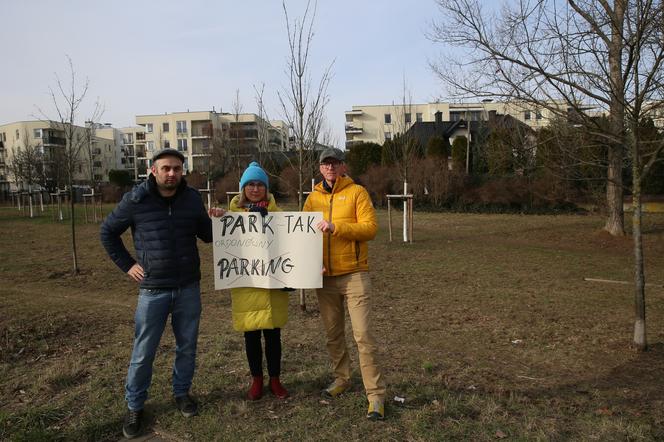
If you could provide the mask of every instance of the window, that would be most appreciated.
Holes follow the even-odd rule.
[[[170,148],[170,141],[168,140],[164,140],[163,144],[164,148]]]
[[[166,122],[162,124],[162,131],[165,132],[169,132],[169,124],[170,123]]]
[[[34,129],[34,138],[42,138],[42,129]]]
[[[423,114],[421,113],[416,113],[416,122],[422,122],[423,120],[422,118]]]
[[[535,115],[536,120],[541,120],[542,118],[542,114],[541,110],[536,110]]]
[[[16,129],[15,134],[16,141],[17,140],[21,139],[20,138],[20,133],[18,129]]]
[[[353,115],[347,115],[349,114],[345,115],[346,121],[347,122],[352,123],[353,121]]]
[[[147,150],[149,151],[153,151],[154,149],[154,142],[152,141],[147,141],[146,146]]]
[[[531,118],[531,112],[529,111],[524,111],[524,120],[530,120]]]
[[[124,134],[124,144],[133,144],[133,134]]]
[[[187,131],[187,122],[185,121],[177,121],[176,124],[176,132],[179,133],[186,133]]]
[[[391,132],[385,132],[384,135],[385,140],[390,140],[392,139],[392,135]]]
[[[391,114],[387,113],[389,114],[384,114],[384,123],[387,124],[391,124]]]
[[[147,123],[145,124],[146,132],[149,133],[153,133],[153,124],[151,123]]]
[[[178,139],[178,146],[177,150],[180,151],[187,151],[187,139],[185,138],[181,139]]]
[[[411,113],[405,113],[405,123],[407,124],[411,123]]]

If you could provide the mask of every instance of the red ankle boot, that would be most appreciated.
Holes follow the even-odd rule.
[[[263,394],[263,376],[262,375],[258,376],[253,376],[253,381],[248,393],[248,400],[257,400],[261,398]]]
[[[289,395],[288,391],[284,388],[280,382],[279,377],[270,377],[270,381],[269,386],[272,393],[279,399],[286,399]]]

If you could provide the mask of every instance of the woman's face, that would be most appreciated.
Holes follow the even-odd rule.
[[[249,201],[253,203],[261,201],[265,199],[266,193],[266,187],[262,182],[258,181],[250,181],[244,188],[244,192],[245,196]]]

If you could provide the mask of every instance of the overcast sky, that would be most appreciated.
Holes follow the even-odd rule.
[[[264,96],[271,119],[282,119],[276,93],[286,85],[285,65],[288,48],[283,11],[279,0],[155,1],[71,1],[1,0],[0,35],[2,62],[0,73],[0,124],[35,118],[38,106],[55,119],[48,87],[55,87],[55,72],[63,79],[68,73],[66,54],[71,57],[78,76],[89,79],[90,89],[79,123],[84,120],[97,96],[105,107],[103,121],[121,127],[135,124],[135,115],[213,109],[231,111],[235,91],[239,90],[243,112],[257,112],[253,85],[265,84]],[[344,144],[344,111],[358,104],[387,104],[400,101],[404,75],[415,103],[432,101],[444,92],[428,66],[428,60],[436,56],[441,49],[425,38],[429,21],[439,14],[434,0],[319,0],[311,56],[312,76],[317,80],[324,66],[334,61],[333,77],[328,91],[330,98],[327,115],[338,145]],[[287,0],[290,17],[300,16],[307,0]]]

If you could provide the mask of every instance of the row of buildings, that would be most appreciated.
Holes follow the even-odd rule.
[[[268,121],[253,113],[233,114],[223,113],[212,110],[136,116],[136,126],[115,129],[111,124],[90,124],[76,128],[76,137],[87,137],[88,143],[74,177],[77,182],[107,182],[110,170],[128,170],[136,181],[146,178],[154,152],[167,147],[177,149],[185,155],[185,173],[198,172],[209,175],[213,166],[218,165],[220,158],[215,158],[215,151],[221,150],[225,159],[243,157],[244,164],[260,152],[288,151],[290,146],[289,129],[283,121]],[[511,119],[517,124],[534,129],[548,125],[556,115],[573,111],[562,102],[553,102],[542,108],[516,102],[497,102],[486,100],[481,102],[465,103],[438,102],[421,104],[358,105],[345,112],[345,145],[347,150],[357,143],[372,142],[380,144],[412,129],[422,137],[433,131],[442,131],[450,144],[456,136],[471,136],[471,128],[498,116]],[[46,161],[66,143],[64,132],[59,122],[34,120],[0,125],[0,193],[20,188],[11,169],[11,163],[17,152],[29,146],[38,147]],[[664,128],[664,107],[656,106],[651,114],[656,125]],[[583,112],[599,114],[590,107]]]
[[[115,129],[111,124],[88,123],[84,126],[75,126],[75,138],[82,146],[74,177],[75,181],[82,184],[108,182],[110,170],[127,170],[137,182],[146,177],[154,154],[161,149],[169,147],[182,152],[185,157],[185,173],[196,172],[209,174],[215,162],[214,146],[231,151],[233,155],[250,159],[262,151],[287,151],[289,141],[287,125],[282,121],[268,121],[255,114],[248,113],[238,114],[221,113],[213,111],[184,112],[136,116],[136,126]],[[63,124],[53,121],[32,120],[0,125],[0,192],[4,193],[21,188],[12,169],[12,163],[19,153],[29,147],[36,148],[46,163],[54,161],[57,152],[61,152],[67,143]]]
[[[528,103],[512,101],[498,102],[488,99],[481,102],[467,102],[463,103],[439,102],[420,104],[403,103],[388,105],[357,105],[345,112],[345,132],[347,150],[357,143],[368,142],[383,144],[386,140],[390,140],[397,134],[404,134],[417,123],[433,123],[437,122],[453,123],[461,121],[470,123],[488,121],[492,115],[507,116],[535,130],[547,126],[557,116],[579,112],[579,107],[571,108],[564,102],[550,102],[541,108]],[[651,103],[652,109],[651,115],[656,125],[664,129],[664,106],[660,103]],[[589,106],[581,109],[587,115],[595,116],[603,113]]]

